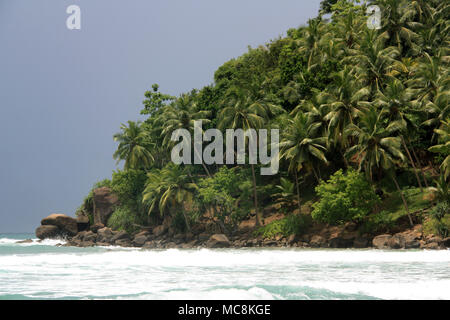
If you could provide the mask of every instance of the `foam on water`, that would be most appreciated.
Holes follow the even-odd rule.
[[[17,245],[17,239],[1,237],[0,245],[0,299],[15,297],[31,299],[35,298],[66,299],[266,299],[450,299],[450,251],[313,250],[287,249],[233,249],[215,250],[201,249],[181,250],[177,249],[155,250],[124,249],[119,247],[85,248],[54,247],[61,240],[54,240]]]

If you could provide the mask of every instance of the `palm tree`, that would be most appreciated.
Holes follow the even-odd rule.
[[[449,99],[450,91],[444,91],[442,92],[438,92],[436,96],[434,97],[433,101],[429,101],[425,106],[425,110],[429,116],[429,119],[422,123],[424,126],[428,126],[436,129],[443,123],[441,122],[450,117],[450,108]]]
[[[400,53],[397,47],[390,46],[386,47],[385,44],[386,40],[383,36],[379,36],[375,30],[367,29],[364,33],[363,39],[358,47],[358,49],[349,51],[352,55],[343,60],[349,62],[355,65],[356,73],[358,78],[371,88],[373,93],[381,89],[383,83],[386,79],[395,59]]]
[[[186,205],[192,203],[194,192],[198,186],[194,183],[189,175],[186,167],[178,166],[172,163],[170,163],[160,170],[155,170],[149,173],[148,174],[148,180],[143,195],[143,203],[148,206],[148,213],[151,214],[157,206],[162,217],[168,209],[181,210],[185,219],[186,226],[189,232],[190,228],[189,220],[186,213]]]
[[[262,128],[266,121],[271,115],[283,112],[282,108],[274,104],[269,100],[260,94],[255,88],[232,87],[229,91],[223,105],[225,106],[219,114],[219,129],[223,129],[227,128],[232,129],[241,129],[245,130]],[[258,204],[256,178],[254,164],[251,164],[254,194],[254,200],[256,215],[256,226],[262,225],[262,217],[258,209]]]
[[[415,125],[410,121],[406,115],[406,112],[411,103],[414,93],[412,90],[405,88],[400,80],[393,78],[386,86],[383,91],[378,91],[374,104],[381,109],[381,113],[390,123],[388,128],[390,132],[398,131],[400,135],[401,141],[404,148],[412,165],[414,173],[421,191],[423,193],[423,189],[421,181],[418,175],[415,163],[407,146],[404,138],[403,133],[407,132],[408,128]],[[426,184],[427,182],[422,169],[421,167],[422,174]]]
[[[328,131],[330,135],[330,140],[334,141],[335,144],[339,144],[342,148],[346,148],[348,142],[345,133],[345,129],[348,125],[353,123],[360,113],[362,108],[366,107],[370,104],[365,99],[369,96],[370,92],[369,88],[365,87],[361,88],[359,82],[357,81],[349,68],[345,67],[344,69],[335,75],[334,87],[330,95],[327,93],[321,94],[330,101],[324,105],[330,109],[324,120],[328,121],[329,125]]]
[[[183,93],[176,102],[166,107],[164,111],[161,115],[163,127],[162,130],[162,134],[164,138],[163,143],[166,146],[170,148],[175,142],[171,141],[172,133],[178,129],[185,129],[192,133],[194,130],[194,121],[201,121],[206,124],[211,121],[207,117],[210,112],[203,110],[198,110],[197,106],[189,95]],[[202,165],[208,176],[212,176],[203,161],[202,160]],[[194,152],[198,152],[197,148],[193,148]],[[200,157],[200,155],[196,154]]]
[[[412,88],[416,88],[420,92],[419,99],[421,101],[432,101],[439,91],[445,91],[449,89],[450,80],[448,68],[445,67],[444,61],[445,57],[437,56],[432,57],[426,53],[424,55],[424,59],[417,67],[414,78],[407,82]]]
[[[443,161],[440,167],[442,173],[447,180],[450,176],[450,116],[446,120],[441,122],[442,124],[440,128],[434,130],[439,136],[440,143],[430,148],[429,147],[429,151],[441,154],[447,157]]]
[[[283,131],[283,137],[280,143],[280,157],[287,160],[289,163],[289,171],[294,173],[297,192],[297,199],[299,210],[301,210],[300,201],[300,190],[298,180],[298,172],[304,167],[305,167],[313,172],[318,182],[321,181],[315,170],[315,162],[320,161],[327,163],[327,160],[325,156],[327,138],[322,136],[317,137],[317,127],[313,125],[306,115],[302,113],[298,113],[293,119],[288,119],[287,124]]]
[[[401,197],[411,225],[414,225],[409,210],[408,205],[403,193],[398,184],[395,173],[395,160],[398,159],[405,161],[406,159],[401,150],[401,139],[396,136],[392,136],[392,132],[385,125],[381,115],[373,108],[364,111],[360,117],[358,125],[352,123],[347,129],[348,133],[358,139],[357,143],[346,151],[346,156],[351,157],[356,155],[359,162],[359,172],[363,169],[371,181],[374,169],[378,171],[384,170],[390,172],[393,181]]]
[[[415,14],[415,10],[409,4],[407,0],[375,0],[372,4],[380,6],[383,13],[383,17],[382,21],[384,21],[383,28],[384,35],[389,38],[389,41],[391,45],[397,46],[400,51],[405,51],[405,44],[410,47],[414,47],[414,42],[420,37],[413,30],[419,27],[420,23],[412,21]]]
[[[150,141],[150,137],[147,131],[143,129],[140,122],[128,121],[128,126],[124,124],[121,125],[121,132],[114,135],[114,141],[120,142],[118,148],[113,156],[115,160],[116,158],[118,163],[123,160],[125,160],[124,170],[133,169],[149,169],[154,159],[149,149],[152,144]]]

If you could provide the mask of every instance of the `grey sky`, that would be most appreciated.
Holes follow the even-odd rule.
[[[13,232],[33,232],[43,217],[55,211],[72,215],[95,182],[109,177],[116,166],[112,156],[116,146],[111,136],[118,131],[121,122],[138,119],[144,92],[154,83],[159,83],[162,92],[175,95],[212,83],[214,71],[224,62],[245,52],[249,44],[254,47],[284,34],[287,29],[301,25],[318,13],[320,0],[99,0],[0,0],[0,135],[1,139],[0,164],[0,233]],[[66,27],[66,8],[72,4],[80,5],[82,12],[82,29],[70,31]]]

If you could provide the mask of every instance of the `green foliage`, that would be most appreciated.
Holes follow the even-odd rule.
[[[244,202],[246,202],[249,196],[251,185],[248,184],[244,175],[240,172],[234,169],[229,169],[225,166],[220,168],[218,172],[212,177],[201,179],[198,184],[198,200],[200,205],[205,207],[213,212],[215,217],[219,219],[225,226],[231,229],[236,227],[237,223],[241,221],[245,214],[243,209],[247,207]]]
[[[311,222],[307,217],[308,216],[291,214],[284,218],[279,220],[274,221],[265,226],[259,228],[255,233],[256,237],[260,235],[264,238],[267,239],[275,238],[277,236],[287,237],[291,235],[299,235],[303,233],[309,226]]]
[[[131,234],[132,233],[140,229],[140,226],[144,224],[145,220],[140,215],[133,211],[128,207],[123,206],[116,209],[111,216],[106,225],[114,230],[123,230]]]
[[[333,174],[327,182],[323,181],[315,188],[320,200],[313,204],[312,218],[316,220],[332,224],[338,224],[350,221],[359,221],[371,212],[376,204],[381,201],[363,175],[353,170],[348,170],[345,174],[340,170]]]
[[[424,228],[425,233],[432,234],[436,234],[444,238],[450,236],[450,202],[444,201],[437,204],[429,213],[430,219],[425,223]]]

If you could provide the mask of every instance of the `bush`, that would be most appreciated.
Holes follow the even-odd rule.
[[[274,221],[267,225],[259,228],[255,233],[256,237],[260,235],[264,238],[267,239],[273,238],[278,235],[285,237],[287,237],[293,234],[302,234],[309,226],[311,221],[308,220],[307,216],[303,215],[298,215],[292,214],[280,220]]]
[[[132,211],[127,207],[118,207],[113,213],[109,219],[108,218],[107,226],[113,229],[119,231],[123,230],[131,234],[132,233],[140,229],[139,225],[142,225],[144,221],[139,215]]]
[[[437,204],[430,213],[430,219],[427,226],[429,230],[429,232],[435,234],[439,235],[444,238],[448,237],[450,234],[450,205],[448,201],[444,201]]]
[[[384,210],[380,212],[369,216],[362,226],[361,231],[363,233],[371,233],[388,232],[395,226],[395,222],[391,215],[388,211]]]
[[[312,213],[313,219],[330,224],[341,224],[350,221],[359,222],[373,210],[374,206],[380,203],[380,199],[375,193],[371,186],[362,174],[350,169],[345,174],[340,170],[333,174],[327,182],[323,181],[315,188],[320,200],[312,205],[314,209]]]

